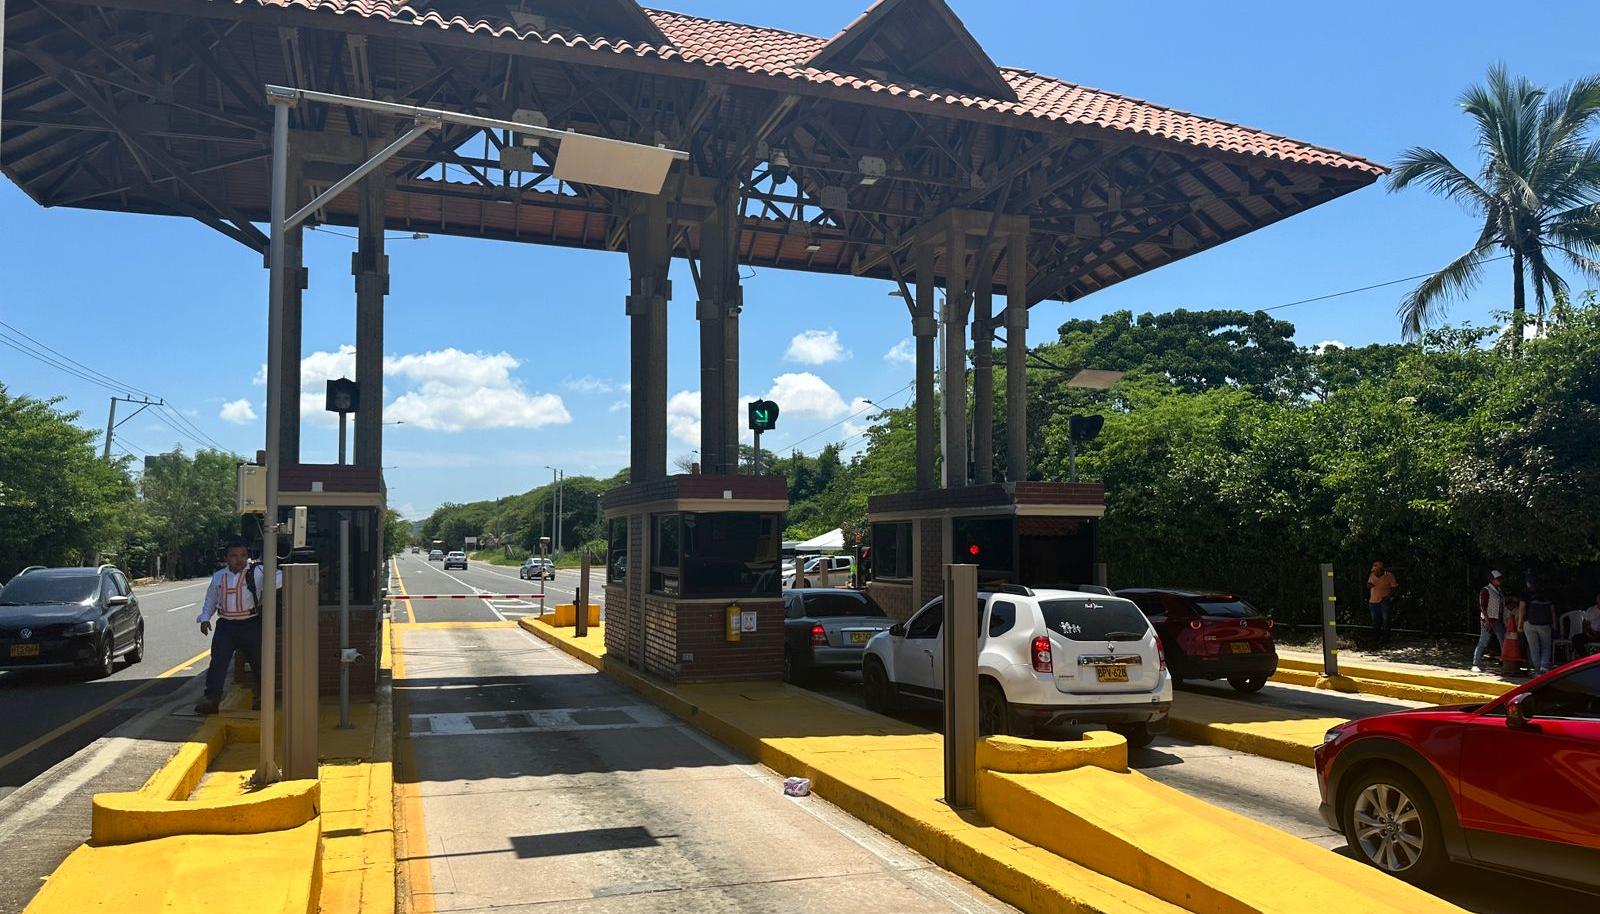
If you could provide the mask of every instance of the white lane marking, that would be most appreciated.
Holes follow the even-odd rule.
[[[165,594],[196,587],[207,585],[211,581],[209,577],[195,580],[187,583],[175,585],[158,590],[149,590],[141,588],[135,588],[135,594],[141,598]]]
[[[191,602],[186,604],[185,604],[166,610],[166,612],[170,613],[196,606],[197,602]]]
[[[440,568],[434,570],[469,589],[473,595],[478,595],[483,604],[502,622],[508,622],[511,620],[495,606],[492,601],[480,595],[490,591],[471,584]]]

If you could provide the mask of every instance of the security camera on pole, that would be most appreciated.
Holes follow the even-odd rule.
[[[779,414],[779,405],[769,400],[756,400],[748,403],[748,425],[754,434],[754,455],[752,463],[752,475],[761,475],[761,436],[764,431],[774,430]]]

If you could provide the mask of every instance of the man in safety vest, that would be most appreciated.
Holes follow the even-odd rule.
[[[212,575],[198,618],[202,635],[212,635],[210,664],[206,678],[205,697],[194,707],[197,714],[212,714],[218,711],[233,654],[241,649],[259,680],[261,670],[262,622],[259,610],[264,574],[262,566],[250,561],[248,550],[243,542],[236,539],[228,542],[225,548],[226,567]]]

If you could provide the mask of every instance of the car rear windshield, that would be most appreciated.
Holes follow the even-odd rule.
[[[1149,622],[1134,603],[1123,599],[1104,597],[1091,598],[1069,598],[1045,600],[1040,604],[1047,626],[1053,632],[1073,641],[1134,641],[1144,639],[1149,629]]]
[[[843,593],[818,593],[804,595],[804,604],[807,615],[814,618],[827,617],[885,617],[885,612],[870,598],[863,594]]]
[[[1259,616],[1261,614],[1246,602],[1228,597],[1215,596],[1196,599],[1195,604],[1204,616],[1234,618],[1246,618]]]
[[[46,576],[36,575],[25,575],[14,579],[0,590],[0,606],[28,604],[76,603],[92,599],[99,593],[99,575]]]

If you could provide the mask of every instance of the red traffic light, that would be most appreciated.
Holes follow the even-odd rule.
[[[975,557],[979,555],[980,551],[980,547],[976,544],[969,545],[968,551],[970,555]]]

